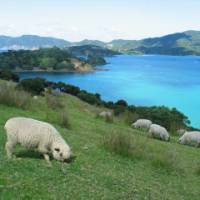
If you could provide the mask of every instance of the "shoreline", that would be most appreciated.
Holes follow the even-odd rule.
[[[61,70],[22,70],[12,71],[15,73],[88,73],[98,71],[109,71],[109,69],[104,69],[97,68],[93,69],[84,71],[77,71]]]

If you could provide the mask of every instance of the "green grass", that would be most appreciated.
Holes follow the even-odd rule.
[[[66,108],[70,124],[70,129],[63,128],[59,126],[58,115],[59,111],[52,109],[46,105],[45,97],[40,97],[30,105],[29,109],[25,110],[14,107],[0,105],[0,199],[5,200],[49,199],[92,200],[104,199],[137,200],[199,200],[200,194],[200,165],[199,167],[200,151],[198,149],[177,144],[178,137],[172,136],[170,143],[168,143],[146,137],[144,132],[135,130],[131,128],[122,120],[114,119],[114,123],[107,123],[104,119],[95,117],[97,112],[100,108],[93,107],[69,95],[58,96]],[[16,148],[15,154],[22,159],[7,160],[6,154],[4,148],[6,137],[3,127],[7,119],[16,116],[24,116],[51,122],[60,132],[71,147],[76,159],[71,164],[63,164],[52,159],[52,166],[50,168],[39,153],[27,150],[20,147]],[[134,141],[131,156],[124,156],[104,147],[104,139],[115,133],[128,134]]]

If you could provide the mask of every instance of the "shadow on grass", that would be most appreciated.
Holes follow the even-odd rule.
[[[25,150],[21,150],[21,151],[16,153],[16,157],[23,158],[39,159],[44,159],[43,155],[40,153],[36,151],[32,150],[27,151]],[[74,154],[73,156],[71,156],[68,160],[64,161],[67,163],[71,163],[75,161],[76,157]],[[50,154],[49,157],[50,155],[50,160],[53,160],[53,158]]]
[[[25,150],[21,150],[21,151],[16,153],[16,156],[21,158],[25,158],[40,159],[44,159],[43,156],[43,155],[36,151],[32,150],[27,151]]]

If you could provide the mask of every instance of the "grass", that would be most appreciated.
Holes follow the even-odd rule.
[[[2,82],[0,85],[0,103],[10,106],[14,106],[18,107],[23,108],[23,109],[28,107],[31,102],[31,95],[26,92],[21,90],[17,90],[15,86],[15,85],[10,82]]]
[[[0,104],[0,199],[5,200],[16,199],[14,200],[39,199],[71,199],[80,200],[84,199],[93,200],[103,199],[107,200],[111,199],[130,200],[134,199],[141,200],[149,199],[154,200],[199,200],[200,192],[199,188],[200,182],[199,163],[200,153],[199,149],[178,144],[177,137],[172,136],[170,143],[164,142],[146,137],[145,132],[132,129],[126,123],[116,120],[112,123],[108,123],[103,119],[99,118],[95,118],[96,108],[84,103],[76,98],[69,95],[61,95],[57,98],[66,106],[71,128],[67,129],[59,125],[58,115],[58,111],[49,107],[46,103],[45,97],[40,97],[31,104],[29,106],[27,110],[11,106]],[[7,119],[15,116],[23,116],[51,122],[59,131],[71,147],[76,159],[70,164],[63,164],[52,159],[51,169],[44,160],[41,155],[34,151],[29,151],[18,146],[15,150],[15,154],[22,159],[7,160],[6,154],[4,148],[6,137],[3,127]],[[119,136],[123,144],[128,145],[131,153],[127,156],[116,153],[105,147],[103,141],[113,135],[120,134],[125,135],[126,138]],[[110,147],[109,139],[108,141],[108,147]]]

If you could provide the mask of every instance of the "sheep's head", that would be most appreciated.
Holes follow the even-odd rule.
[[[54,143],[52,148],[52,152],[54,159],[58,160],[63,162],[66,161],[70,160],[71,156],[71,151],[70,147],[66,144]]]

